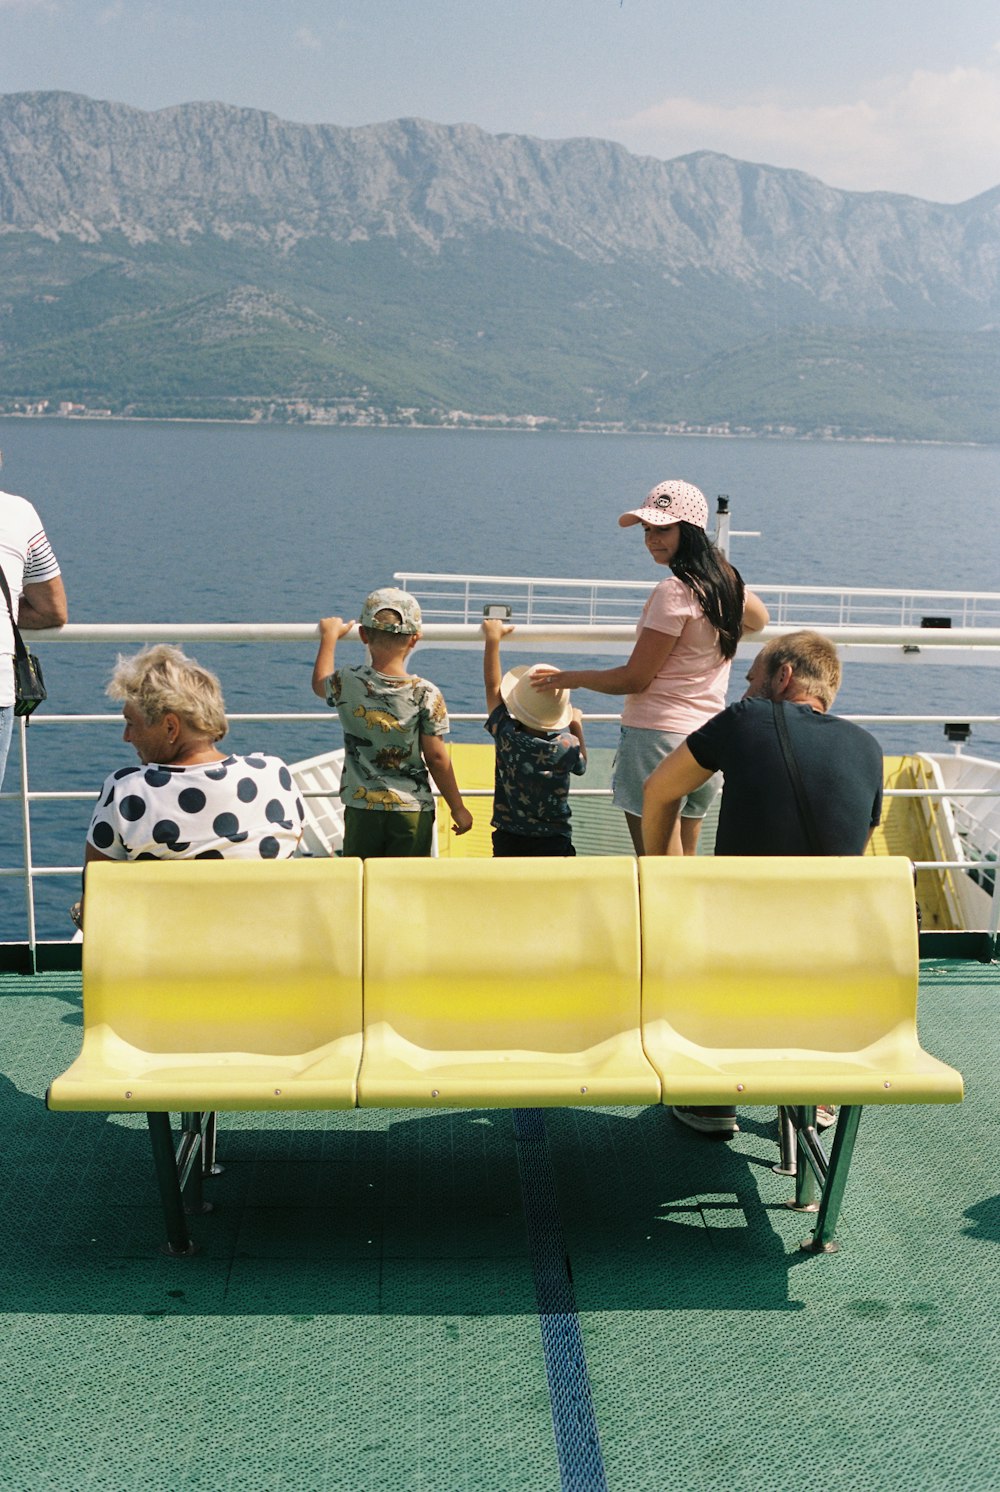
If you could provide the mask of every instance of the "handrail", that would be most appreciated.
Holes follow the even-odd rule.
[[[45,644],[145,643],[157,640],[188,641],[315,643],[318,631],[315,622],[295,623],[78,623],[24,634]],[[16,789],[0,792],[0,802],[19,802],[25,863],[19,867],[0,867],[0,878],[20,877],[24,880],[26,925],[32,957],[38,942],[33,887],[36,878],[79,875],[79,866],[46,866],[33,863],[31,811],[34,804],[63,801],[95,801],[97,792],[37,791],[30,789],[25,720],[18,720],[21,750],[20,781]],[[1000,648],[1000,629],[979,626],[963,628],[861,627],[851,625],[825,629],[829,637],[846,645],[858,643],[905,645],[922,649],[977,648],[984,660]],[[582,650],[601,642],[631,646],[635,627],[622,625],[520,625],[504,646],[512,652],[534,650],[539,641]],[[440,645],[482,649],[480,623],[428,623],[424,630],[424,646]],[[118,713],[104,712],[72,714],[39,712],[33,719],[33,729],[88,724],[121,727]],[[232,722],[316,722],[330,720],[328,709],[292,711],[232,712]],[[998,796],[992,788],[946,789],[892,789],[886,796],[910,796],[949,801]],[[845,717],[864,724],[895,723],[948,724],[955,716],[859,714]],[[943,870],[954,868],[994,870],[992,860],[930,863]],[[774,625],[754,637],[752,646],[791,629]],[[608,797],[610,789],[573,788],[575,796]],[[994,879],[993,920],[1000,918],[1000,874]],[[963,716],[968,723],[998,724],[1000,715]],[[587,714],[588,722],[617,721],[618,712]],[[482,712],[453,714],[453,721],[483,721]],[[615,581],[612,586],[648,590],[648,585]],[[355,630],[344,641],[355,647],[361,642]],[[489,796],[488,789],[470,790],[469,796]],[[815,588],[782,588],[814,594]]]
[[[59,628],[23,632],[28,640],[49,643],[191,641],[246,642],[315,642],[319,634],[316,623],[253,623],[101,624],[71,623]],[[1000,627],[925,628],[917,626],[840,624],[822,628],[831,641],[848,645],[893,645],[935,649],[960,648],[1000,649]],[[634,624],[570,623],[518,624],[515,634],[504,641],[514,651],[539,642],[566,644],[618,643],[630,647],[635,638]],[[423,646],[464,644],[481,648],[482,634],[479,623],[426,623],[421,634]],[[770,625],[748,639],[752,646],[800,629],[797,625]],[[344,642],[360,642],[356,627],[344,638]]]

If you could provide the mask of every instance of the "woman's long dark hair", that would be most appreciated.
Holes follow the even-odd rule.
[[[680,532],[680,543],[676,554],[669,564],[672,573],[691,588],[697,597],[704,615],[717,632],[723,658],[728,660],[734,657],[742,631],[745,589],[744,583],[739,573],[715,546],[702,528],[682,520],[678,525]]]

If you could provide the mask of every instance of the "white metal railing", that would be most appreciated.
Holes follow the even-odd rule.
[[[25,636],[68,645],[105,642],[144,644],[154,641],[316,642],[317,629],[314,623],[160,624],[77,624]],[[20,751],[20,779],[17,789],[0,792],[0,802],[17,802],[21,813],[22,864],[0,867],[0,879],[18,878],[23,880],[27,942],[33,954],[38,942],[34,890],[35,880],[80,875],[80,865],[35,865],[32,850],[31,807],[44,803],[97,801],[95,791],[32,790],[26,722],[19,719]],[[579,651],[593,645],[595,639],[631,644],[634,626],[569,624],[534,624],[522,626],[504,645],[511,651],[533,649],[537,641],[558,642]],[[424,645],[481,648],[483,642],[478,619],[424,625]],[[107,711],[98,713],[38,713],[31,729],[74,728],[84,724],[121,728],[121,715]],[[331,719],[328,709],[295,711],[231,712],[231,722],[314,723]],[[888,789],[886,796],[955,800],[1000,796],[1000,790],[991,788]],[[844,717],[862,724],[947,724],[954,716],[858,714]],[[996,870],[995,860],[938,860],[918,863],[920,869]],[[959,640],[954,629],[920,631],[920,640],[939,648],[954,647]],[[992,898],[992,932],[995,937],[1000,917],[1000,875],[996,875]],[[987,646],[1000,646],[1000,628],[976,627],[977,639],[996,636]],[[574,797],[610,797],[610,789],[573,788]],[[880,642],[907,629],[881,628],[865,629]],[[1000,724],[1000,715],[963,716],[967,723]],[[618,712],[586,714],[587,722],[617,722]],[[450,715],[454,722],[482,722],[483,712]],[[469,796],[489,796],[490,789],[469,790]],[[611,587],[633,588],[633,582],[610,582]],[[769,628],[755,640],[782,629]],[[838,630],[826,628],[827,634],[836,639]],[[356,632],[344,641],[357,642]],[[470,583],[483,577],[465,577]]]
[[[584,624],[591,627],[635,623],[651,588],[651,581],[575,579],[555,577],[489,576],[400,571],[393,578],[417,596],[427,621],[478,623],[487,604],[510,604],[513,621],[520,625]],[[917,628],[922,635],[916,640],[927,643],[929,631],[1000,629],[1000,593],[912,589],[857,588],[755,584],[753,588],[768,605],[775,627],[813,627]]]

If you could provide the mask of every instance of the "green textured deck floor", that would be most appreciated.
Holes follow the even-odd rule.
[[[374,1113],[224,1118],[219,1151],[228,1171],[209,1184],[219,1210],[194,1224],[203,1252],[193,1260],[166,1259],[143,1119],[46,1113],[42,1093],[78,1050],[79,975],[0,978],[3,1217],[0,1488],[186,1492],[190,1489],[558,1489],[560,1480],[511,1117],[505,1113]],[[996,1488],[1000,1474],[1000,1417],[995,1413],[1000,1241],[997,969],[968,964],[923,965],[921,1029],[929,1049],[965,1072],[969,1096],[963,1106],[865,1112],[834,1258],[799,1254],[806,1221],[782,1206],[791,1184],[773,1174],[775,1128],[767,1111],[746,1111],[731,1146],[682,1131],[665,1110],[549,1111],[549,1147],[609,1488],[694,1492]]]

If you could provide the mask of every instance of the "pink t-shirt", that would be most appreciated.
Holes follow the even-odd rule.
[[[636,630],[637,637],[644,628],[674,636],[678,639],[664,666],[643,691],[626,696],[622,716],[622,725],[684,733],[692,732],[724,708],[731,662],[723,659],[716,630],[706,618],[692,589],[673,575],[656,586],[645,605]]]

